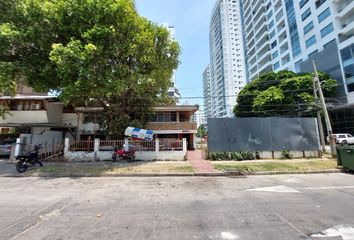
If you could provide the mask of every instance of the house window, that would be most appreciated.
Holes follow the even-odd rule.
[[[312,52],[308,55],[308,58],[314,58],[314,57],[318,52],[318,50],[316,50]]]
[[[269,28],[267,29],[271,29],[274,25],[274,21],[272,20],[269,25]]]
[[[177,113],[175,112],[165,112],[161,113],[157,113],[155,118],[155,122],[176,122],[177,120]]]
[[[336,41],[336,39],[332,39],[332,40],[325,44],[324,47],[325,48],[327,48],[328,47]]]
[[[272,55],[272,59],[274,59],[279,55],[278,52],[279,51],[275,51]]]
[[[299,4],[300,5],[300,9],[310,0],[301,0]]]
[[[327,18],[330,14],[330,9],[328,8],[322,12],[318,17],[318,19],[319,23],[320,23]]]
[[[280,66],[279,62],[276,62],[273,66],[274,71],[275,70],[279,68]]]
[[[298,61],[295,63],[295,69],[297,73],[301,72],[301,68],[300,68],[302,61],[302,59]]]
[[[316,8],[318,8],[325,2],[327,1],[325,0],[317,0],[316,2],[315,0]]]
[[[311,14],[311,9],[309,8],[301,15],[302,21],[303,21],[308,18]]]
[[[274,12],[270,11],[267,16],[268,19],[270,19],[273,14],[273,13]]]
[[[309,38],[306,42],[306,47],[308,48],[316,43],[316,37],[314,34],[313,36]]]
[[[331,23],[325,27],[321,30],[321,37],[323,38],[329,34],[334,31],[333,23]]]
[[[309,32],[314,28],[314,25],[312,21],[304,27],[304,35],[305,35]]]

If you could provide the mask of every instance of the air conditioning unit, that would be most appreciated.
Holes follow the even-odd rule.
[[[30,110],[40,110],[40,104],[31,104],[30,106]]]

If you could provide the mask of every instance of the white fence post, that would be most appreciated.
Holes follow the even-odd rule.
[[[21,138],[17,138],[16,141],[15,151],[14,155],[15,157],[19,155],[20,155],[21,147]]]
[[[129,151],[129,140],[130,139],[126,138],[124,140],[124,149],[125,151]]]
[[[159,151],[159,139],[156,138],[155,141],[155,152],[158,153]]]
[[[64,157],[66,153],[69,152],[70,142],[69,138],[65,138],[64,145]]]
[[[98,138],[94,139],[94,156],[95,160],[98,160],[99,159],[98,156],[100,145],[100,139],[96,139]]]
[[[94,142],[94,152],[99,152],[100,143],[100,139],[95,139]]]
[[[186,153],[187,153],[187,142],[186,138],[183,138],[183,152]]]

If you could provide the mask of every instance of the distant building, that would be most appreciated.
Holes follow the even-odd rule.
[[[211,84],[210,88],[211,100],[210,116],[215,118],[232,117],[234,116],[233,109],[236,104],[237,96],[240,91],[246,84],[246,68],[242,27],[241,0],[217,0],[217,1],[213,10],[210,22],[210,31],[209,35],[210,41],[210,74]]]
[[[191,120],[197,124],[197,128],[201,125],[206,125],[206,120],[204,111],[201,109],[198,110],[200,111],[195,112],[193,116],[193,120]]]
[[[337,133],[349,133],[354,134],[354,126],[353,122],[354,116],[354,0],[318,0],[314,1],[304,0],[299,1],[287,0],[272,0],[265,2],[261,0],[244,0],[242,9],[244,22],[244,31],[247,54],[247,59],[250,82],[263,73],[271,71],[288,70],[299,72],[313,72],[313,61],[315,61],[318,70],[328,73],[338,81],[337,95],[336,99],[331,100],[335,107],[330,109],[333,131]]]
[[[181,97],[179,90],[176,84],[176,71],[174,71],[171,80],[171,84],[168,90],[168,95],[176,100],[177,103],[178,101]],[[169,24],[166,23],[162,25],[169,31],[170,35],[170,36],[174,41],[176,36],[175,32],[175,28],[174,27],[169,25]]]
[[[46,92],[38,92],[34,91],[34,89],[20,82],[19,84],[18,82],[18,86],[16,92],[18,95],[22,95],[39,96],[46,96],[49,94]]]
[[[210,67],[209,64],[203,73],[203,88],[204,106],[204,118],[206,119],[211,118],[211,102],[212,98],[211,93],[211,84],[210,71]]]
[[[342,102],[346,102],[347,98],[349,102],[354,102],[354,0],[319,0],[314,1],[304,0],[299,1],[287,0],[271,0],[266,2],[262,0],[244,0],[242,9],[244,22],[245,23],[244,30],[247,53],[247,58],[250,80],[253,80],[263,73],[270,71],[289,70],[297,72],[313,72],[313,68],[312,61],[315,60],[318,69],[327,73],[337,80],[339,84],[338,95]]]

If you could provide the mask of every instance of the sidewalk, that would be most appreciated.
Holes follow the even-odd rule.
[[[208,173],[212,173],[217,174],[215,173],[220,173],[220,171],[217,171],[208,161],[204,160],[202,155],[202,151],[198,150],[194,150],[196,151],[188,151],[187,156],[188,161],[189,161],[193,168],[195,173],[201,173],[203,174]]]
[[[339,169],[335,160],[323,159],[318,159],[274,160],[240,161],[224,161],[210,162],[203,159],[201,151],[191,151],[187,153],[188,161],[179,161],[175,162],[169,161],[153,161],[147,162],[141,161],[137,161],[133,163],[128,163],[124,161],[115,163],[109,162],[44,162],[44,167],[35,166],[30,168],[26,173],[20,174],[16,172],[15,163],[0,158],[0,177],[100,177],[112,177],[141,176],[147,177],[152,176],[207,176],[211,177],[220,176],[226,176],[278,174],[328,173],[344,171]]]

